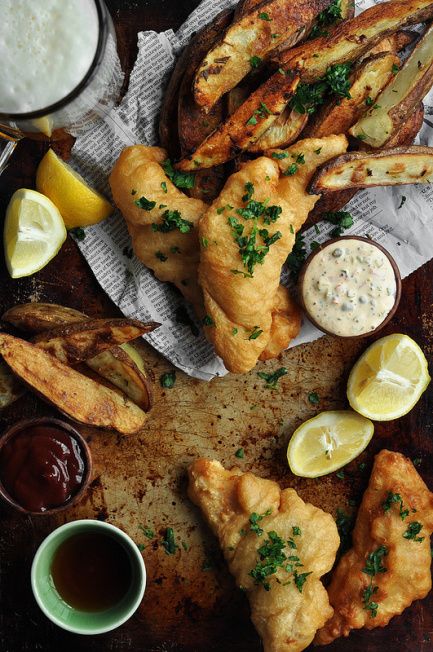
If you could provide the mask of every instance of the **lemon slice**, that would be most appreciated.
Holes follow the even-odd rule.
[[[430,381],[427,361],[421,349],[415,341],[405,334],[392,334],[376,341],[367,349],[354,366],[349,377],[347,389],[348,400],[352,408],[366,417],[379,421],[388,421],[405,415],[412,409],[426,389]]]
[[[46,197],[38,192],[28,189],[20,189],[13,194],[7,209],[4,227],[4,244],[6,263],[10,274],[14,279],[30,275],[42,269],[59,251],[67,236],[63,219],[55,205]]]
[[[36,182],[36,189],[46,195],[58,208],[68,229],[93,225],[105,219],[113,212],[113,208],[106,198],[90,187],[82,177],[56,155],[50,148],[39,164],[37,171]]]
[[[366,447],[372,438],[374,430],[373,422],[352,411],[345,411],[325,411],[303,423],[293,434],[288,446],[287,455],[289,466],[293,474],[304,477],[315,478],[328,474],[339,469],[357,457]]]

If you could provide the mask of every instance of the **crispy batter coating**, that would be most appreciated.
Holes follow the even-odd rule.
[[[192,303],[199,315],[202,311],[202,294],[197,282],[197,267],[199,259],[199,249],[197,224],[207,207],[203,201],[188,197],[169,180],[160,164],[167,158],[167,153],[161,148],[136,145],[124,149],[116,163],[110,176],[110,183],[115,203],[121,211],[127,223],[135,253],[142,262],[153,271],[158,279],[174,283],[188,301]],[[181,218],[191,223],[193,227],[185,234],[176,228],[168,232],[154,231],[151,224],[161,225],[166,210],[179,211]],[[142,197],[156,203],[152,210],[145,210],[134,203]]]
[[[208,523],[218,538],[231,572],[234,576],[238,585],[246,591],[250,602],[252,620],[262,638],[265,652],[300,652],[310,644],[316,631],[332,613],[326,592],[319,578],[332,567],[339,544],[339,537],[333,517],[308,503],[304,503],[294,490],[289,488],[282,491],[276,483],[236,469],[226,471],[219,462],[200,458],[189,468],[189,495],[192,501],[201,508]],[[287,562],[304,564],[295,568],[297,573],[309,573],[300,591],[296,586],[293,570],[289,571],[282,567],[268,577],[269,590],[256,583],[249,572],[256,566],[259,556],[258,549],[266,542],[270,532],[276,533],[284,542],[293,541],[292,548],[288,543],[284,549],[288,558]],[[262,534],[251,529],[251,514],[263,515],[269,513],[258,521]],[[299,561],[290,560],[289,556],[296,557]]]
[[[331,158],[346,150],[347,140],[343,134],[319,139],[309,139],[300,141],[286,150],[277,153],[277,158],[262,157],[244,164],[240,170],[229,178],[220,194],[200,221],[199,229],[201,242],[207,245],[202,247],[199,271],[199,281],[203,289],[206,313],[210,316],[214,325],[206,328],[206,334],[229,370],[235,373],[244,373],[252,369],[268,345],[272,330],[274,308],[278,301],[276,295],[279,285],[282,266],[293,247],[296,231],[301,227],[319,197],[306,193],[306,188],[316,168]],[[258,252],[265,242],[259,232],[264,228],[272,238],[277,232],[280,236],[269,248],[261,263],[256,263],[251,273],[245,266],[235,228],[242,228],[243,239],[251,237],[254,228],[258,228],[254,248]],[[263,216],[256,220],[243,218],[237,211],[246,207],[245,193],[248,187],[253,188],[251,200],[282,209],[276,220],[267,223]],[[295,335],[299,325],[299,315],[290,326]],[[233,219],[237,220],[239,227],[233,226]]]
[[[431,564],[430,535],[433,530],[433,496],[417,472],[411,461],[399,453],[382,450],[376,457],[369,484],[360,506],[353,534],[353,548],[342,557],[334,572],[328,591],[331,604],[334,609],[334,615],[316,635],[315,644],[324,645],[341,636],[348,636],[352,629],[383,627],[396,615],[400,614],[415,600],[424,598],[431,589]],[[366,568],[367,556],[384,546],[386,550],[381,564],[387,571],[379,571],[372,577],[362,570]],[[417,530],[411,523],[419,523],[423,528],[411,538],[406,538],[404,533]],[[402,499],[389,499],[390,494],[397,495]],[[391,505],[386,510],[387,498]]]

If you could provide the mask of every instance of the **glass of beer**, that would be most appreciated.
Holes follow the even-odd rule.
[[[91,122],[109,112],[119,97],[123,79],[123,75],[117,53],[115,32],[109,12],[102,0],[4,0],[0,1],[0,174],[6,165],[18,141],[24,137],[55,140],[62,138],[67,133],[76,136],[86,130]]]

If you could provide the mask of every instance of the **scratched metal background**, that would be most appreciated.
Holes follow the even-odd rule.
[[[384,446],[423,459],[419,471],[433,490],[432,443],[433,388],[429,389],[411,414],[394,423],[377,425],[375,436],[366,453],[348,468],[343,481],[334,475],[318,480],[299,480],[290,475],[284,458],[290,432],[305,419],[324,409],[345,407],[345,384],[350,367],[368,342],[343,341],[327,337],[315,343],[298,348],[244,376],[229,376],[207,384],[178,373],[175,388],[165,391],[155,382],[155,408],[140,438],[122,438],[114,434],[83,428],[92,449],[95,471],[91,489],[82,503],[59,518],[25,518],[0,505],[0,652],[124,652],[258,652],[262,646],[249,620],[247,600],[235,587],[214,540],[186,498],[186,466],[198,456],[212,456],[230,468],[234,464],[297,489],[303,498],[335,514],[337,506],[353,513],[348,501],[358,501],[367,483],[373,455]],[[144,554],[149,582],[142,606],[129,622],[110,634],[83,638],[58,629],[39,612],[30,592],[29,572],[33,555],[42,538],[61,522],[83,517],[104,519],[123,528],[139,543],[147,545]],[[99,287],[70,238],[56,259],[36,276],[12,282],[0,260],[0,312],[19,302],[37,300],[63,303],[94,316],[113,315],[119,313]],[[383,630],[357,632],[327,648],[332,652],[379,652],[385,648],[405,652],[433,652],[433,596],[415,604]],[[108,4],[117,28],[120,54],[126,70],[134,63],[137,30],[176,28],[196,5],[198,0],[109,0]],[[433,351],[433,266],[431,262],[403,282],[404,293],[400,308],[385,332],[406,332],[419,342],[431,362]],[[34,170],[44,151],[42,144],[22,142],[7,173],[0,178],[0,219],[11,195],[18,187],[34,187]],[[56,413],[50,407],[29,394],[0,415],[0,431],[19,418]],[[283,365],[289,370],[275,393],[265,390],[256,370],[272,371]],[[185,542],[189,548],[168,557],[159,543],[166,527],[174,527],[177,543]],[[157,380],[171,366],[143,343],[141,352]],[[145,539],[138,525],[152,527],[157,535],[153,543]],[[321,398],[318,407],[308,403],[308,393],[315,390]],[[233,454],[242,445],[246,457],[239,461]],[[66,155],[69,143],[61,143],[61,152]],[[357,463],[366,461],[366,468],[360,471]]]

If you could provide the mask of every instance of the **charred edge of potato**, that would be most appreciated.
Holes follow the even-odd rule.
[[[308,115],[299,113],[295,110],[287,107],[279,117],[278,117],[268,130],[254,143],[248,148],[247,152],[262,153],[274,148],[278,148],[287,146],[295,142],[305,127],[308,121]]]
[[[337,133],[346,133],[350,128],[365,112],[368,100],[370,105],[374,105],[376,98],[392,77],[392,69],[394,65],[398,66],[400,62],[397,56],[388,52],[374,55],[362,62],[354,72],[351,79],[351,86],[349,90],[350,98],[335,99],[322,107],[312,116],[305,130],[306,137],[322,137]]]
[[[39,333],[60,325],[83,321],[89,319],[86,315],[74,309],[55,304],[39,303],[31,303],[19,304],[9,309],[3,314],[2,319],[11,324],[20,330],[31,333]]]
[[[433,25],[420,41],[402,67],[377,98],[377,103],[361,117],[351,129],[349,133],[371,147],[376,148],[384,146],[394,134],[396,130],[424,97],[433,84]]]
[[[359,189],[351,189],[322,194],[315,206],[309,215],[308,224],[313,223],[319,219],[323,213],[330,212],[339,211],[355,196]],[[412,115],[405,122],[396,134],[392,146],[394,147],[412,145],[414,140],[422,125],[424,113],[424,108],[421,102]]]
[[[256,10],[240,17],[227,29],[218,42],[206,55],[197,70],[193,84],[194,101],[207,112],[215,103],[221,97],[235,86],[251,71],[251,57],[256,56],[262,59],[267,58],[274,49],[293,35],[291,42],[292,46],[302,38],[317,15],[329,4],[329,0],[266,0]],[[269,16],[270,20],[261,18],[263,14]]]
[[[364,56],[361,58],[361,62],[373,55],[387,52],[396,54],[415,41],[418,37],[418,33],[410,30],[401,30],[393,34],[380,40],[376,45],[366,52]]]
[[[261,136],[284,110],[296,89],[299,80],[298,76],[292,73],[284,74],[278,72],[273,75],[253,93],[246,100],[226,121],[201,144],[193,154],[179,162],[176,167],[183,171],[194,171],[198,169],[211,167],[224,163],[238,155],[241,151],[245,150]]]
[[[374,46],[383,38],[407,26],[428,20],[433,14],[433,3],[426,0],[395,0],[372,6],[354,18],[343,22],[335,30],[330,37],[320,37],[286,52],[281,55],[280,60],[281,65],[290,69],[299,71],[303,82],[312,82],[323,76],[330,65],[357,60],[363,54]]]
[[[233,15],[232,10],[223,10],[215,19],[196,34],[185,49],[183,66],[184,70],[183,77],[180,83],[177,104],[177,125],[181,156],[185,156],[195,149],[225,118],[225,108],[223,102],[219,102],[207,115],[200,107],[195,104],[192,92],[192,84],[197,68],[202,60],[220,37],[222,32],[230,25]]]
[[[234,17],[235,21],[239,19],[239,18],[252,12],[255,8],[260,6],[263,2],[263,0],[240,0],[235,8],[235,12]]]
[[[430,183],[433,178],[433,148],[417,146],[391,148],[378,152],[353,152],[344,154],[333,159],[321,167],[315,174],[309,186],[309,193],[315,194],[332,192],[350,188],[363,188],[388,185],[399,185],[417,183]]]
[[[19,398],[25,394],[25,388],[18,380],[14,374],[10,370],[8,366],[2,361],[0,363],[0,411],[13,403]]]
[[[147,417],[145,412],[126,397],[96,382],[64,364],[45,351],[26,341],[9,335],[0,334],[0,353],[6,363],[18,377],[36,393],[72,419],[92,426],[112,429],[126,435],[138,433],[144,427]]]
[[[137,396],[142,398],[137,404],[148,412],[152,406],[153,400],[152,385],[140,354],[136,350],[131,344],[123,344],[119,346],[114,346],[104,353],[104,357],[97,356],[95,362],[91,359],[85,362],[92,370],[97,370],[98,374],[126,393],[134,402]],[[89,319],[85,314],[73,309],[56,304],[40,303],[27,303],[18,305],[8,310],[3,316],[4,320],[21,330],[31,333],[42,333],[53,328],[71,323],[84,322]],[[124,360],[122,350],[126,353],[128,359]],[[124,364],[124,368],[120,374],[120,365]],[[113,375],[113,365],[117,371]]]
[[[137,320],[120,318],[116,319],[101,319],[78,322],[57,327],[34,336],[33,342],[39,347],[45,350],[67,364],[72,364],[88,360],[106,350],[137,338],[152,331],[160,325],[154,322],[145,324]]]

